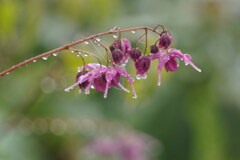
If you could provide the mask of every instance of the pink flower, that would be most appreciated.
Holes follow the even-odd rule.
[[[117,86],[123,90],[124,91],[129,92],[129,90],[125,88],[121,85],[119,81],[121,76],[125,77],[130,84],[131,89],[133,93],[133,97],[137,99],[137,96],[135,90],[133,86],[133,82],[134,82],[129,74],[122,68],[118,66],[112,66],[106,67],[106,66],[95,63],[91,63],[89,64],[79,68],[78,79],[77,77],[77,82],[71,86],[65,89],[65,91],[68,91],[79,85],[82,86],[80,85],[86,84],[81,88],[80,86],[80,92],[85,89],[85,93],[88,94],[90,93],[90,87],[93,86],[97,91],[104,92],[104,98],[106,98],[108,93],[108,89],[113,86]],[[84,71],[86,69],[89,71]],[[87,84],[84,83],[88,82],[87,83]]]
[[[126,39],[121,39],[123,40],[115,40],[111,46],[109,47],[111,51],[114,63],[116,64],[121,63],[119,62],[126,63],[128,61],[130,54],[129,56],[131,49],[131,45],[130,41]],[[118,53],[116,52],[117,50],[118,52]],[[115,63],[116,62],[118,63]]]
[[[179,66],[179,64],[177,60],[177,58],[184,61],[187,66],[188,64],[193,67],[193,68],[199,72],[201,72],[201,69],[200,69],[193,64],[191,60],[192,60],[192,57],[188,54],[183,54],[180,50],[174,49],[170,49],[167,51],[160,51],[156,54],[153,54],[150,58],[150,60],[159,59],[158,70],[158,86],[160,86],[161,82],[161,72],[163,67],[165,67],[166,71],[172,72],[177,70]]]

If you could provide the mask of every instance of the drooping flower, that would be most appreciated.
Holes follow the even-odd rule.
[[[131,60],[132,58],[134,61],[138,60],[141,56],[141,51],[138,49],[132,49],[130,53]]]
[[[146,76],[146,74],[150,67],[150,62],[151,62],[149,57],[147,56],[142,56],[142,57],[138,59],[135,63],[135,67],[137,71],[137,72],[136,74],[138,79],[144,79],[148,78]]]
[[[124,63],[126,63],[129,58],[129,56],[131,49],[131,44],[129,40],[127,39],[123,39],[119,40],[115,40],[111,46],[109,47],[111,52],[112,52],[112,55],[114,51],[118,51],[120,50],[122,54],[121,62]]]
[[[172,42],[172,38],[170,33],[165,33],[162,35],[161,36],[159,39],[158,48],[163,49],[164,50],[169,49],[170,46]]]
[[[81,92],[84,89],[86,94],[89,94],[91,85],[93,85],[95,90],[102,92],[104,92],[104,98],[106,98],[108,93],[108,89],[113,86],[117,86],[124,91],[129,92],[129,90],[125,88],[121,85],[119,81],[121,76],[125,77],[129,83],[132,91],[133,93],[133,97],[137,99],[137,96],[134,88],[133,85],[134,80],[131,77],[124,69],[118,66],[109,66],[107,67],[103,65],[100,65],[96,63],[91,63],[89,64],[79,68],[79,72],[85,72],[84,69],[88,69],[88,71],[84,74],[78,73],[79,75],[77,79],[77,82],[71,86],[65,89],[65,91],[68,91],[79,85],[83,85],[83,83],[87,82],[86,86],[83,87],[85,88],[80,88]]]
[[[191,60],[192,60],[192,57],[188,54],[184,54],[179,50],[175,49],[171,49],[167,52],[158,52],[158,54],[157,55],[153,55],[150,59],[152,60],[157,59],[159,59],[158,70],[158,86],[160,86],[161,82],[161,72],[163,67],[165,67],[166,71],[172,72],[177,70],[179,66],[177,59],[183,60],[187,66],[189,64],[191,66],[196,70],[199,72],[201,72],[201,69],[200,69],[193,64]]]

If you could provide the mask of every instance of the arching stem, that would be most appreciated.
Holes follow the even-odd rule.
[[[71,47],[86,41],[92,40],[98,37],[99,37],[111,34],[117,33],[128,32],[133,31],[142,30],[142,29],[151,31],[159,35],[164,34],[162,33],[168,32],[166,28],[163,25],[159,24],[160,25],[156,25],[154,28],[146,27],[138,27],[129,29],[117,30],[112,30],[105,32],[93,35],[83,39],[79,40],[76,41],[62,46],[53,50],[49,51],[39,55],[28,59],[20,63],[9,68],[5,70],[0,73],[0,76],[3,76],[27,64],[39,59],[53,54],[61,51],[66,50]],[[164,32],[160,32],[156,31],[157,27],[160,27],[158,26],[162,27],[163,31]]]

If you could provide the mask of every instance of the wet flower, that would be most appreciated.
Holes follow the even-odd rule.
[[[77,82],[71,86],[65,89],[65,91],[68,91],[79,85],[82,85],[87,82],[87,84],[84,84],[84,87],[80,87],[80,91],[85,90],[85,93],[88,94],[90,93],[90,89],[91,85],[93,85],[95,90],[102,92],[104,92],[104,98],[106,98],[108,93],[108,89],[113,86],[117,86],[124,91],[129,92],[129,90],[123,87],[119,81],[121,76],[125,77],[129,83],[132,91],[133,93],[133,97],[137,99],[137,96],[133,86],[133,82],[134,82],[129,74],[122,68],[118,66],[109,66],[107,67],[103,65],[100,65],[96,63],[91,63],[89,64],[79,68],[79,72],[84,72],[82,73],[78,73],[78,75]],[[88,69],[89,70],[85,73],[84,69]]]
[[[146,74],[150,67],[150,62],[151,62],[149,57],[147,56],[142,56],[142,57],[138,59],[135,63],[135,67],[137,71],[136,75],[138,76],[136,77],[140,77],[138,79],[144,78],[143,79],[147,78],[146,77]]]
[[[159,39],[158,48],[165,50],[169,48],[172,42],[172,38],[170,34],[171,33],[164,33]]]
[[[158,52],[158,54],[157,55],[153,55],[150,59],[152,60],[157,59],[159,59],[158,70],[158,86],[160,86],[161,82],[161,72],[163,67],[165,67],[166,71],[172,72],[177,70],[179,66],[177,59],[183,60],[187,66],[189,64],[191,66],[196,70],[199,72],[201,72],[201,69],[200,69],[193,64],[191,60],[192,60],[192,57],[188,54],[184,54],[179,50],[175,49],[171,49],[167,52]]]
[[[131,60],[132,58],[134,61],[138,60],[141,56],[141,51],[138,49],[132,49],[130,53]]]
[[[115,40],[111,46],[109,47],[111,52],[112,52],[112,55],[114,51],[118,51],[120,50],[122,54],[122,57],[120,61],[123,63],[126,63],[129,58],[129,56],[131,49],[131,44],[129,40],[127,39],[124,39],[120,40]]]

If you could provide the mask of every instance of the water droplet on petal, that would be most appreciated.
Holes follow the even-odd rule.
[[[42,57],[43,60],[47,60],[49,58],[47,57]]]
[[[132,34],[133,32],[133,34],[137,32],[133,31],[131,31]]]
[[[86,44],[89,44],[89,42],[87,41],[83,42]]]
[[[69,89],[68,88],[63,91],[68,92],[69,92]]]
[[[92,86],[91,84],[91,89],[95,89],[93,84]]]

